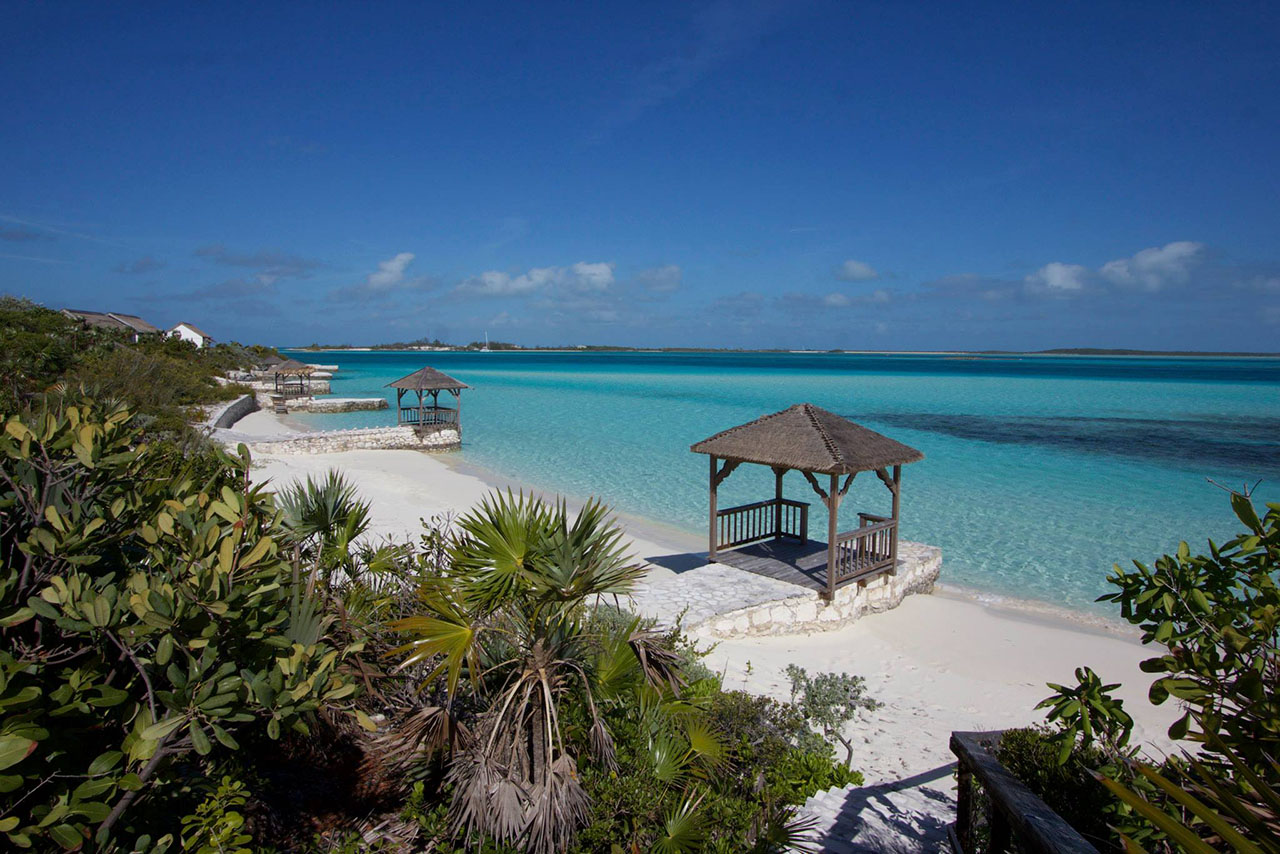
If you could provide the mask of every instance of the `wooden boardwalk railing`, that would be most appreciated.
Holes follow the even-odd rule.
[[[861,524],[859,528],[838,534],[835,547],[837,551],[834,572],[836,585],[894,567],[896,555],[897,522],[891,519],[859,513]]]
[[[952,844],[956,854],[975,854],[978,850],[975,831],[978,817],[974,796],[974,783],[984,790],[990,803],[990,812],[987,818],[988,839],[980,854],[1005,854],[1016,842],[1016,850],[1030,854],[1099,854],[1098,850],[999,763],[991,751],[991,746],[999,743],[1003,732],[952,732],[949,746],[958,759],[957,820],[952,829]]]
[[[731,548],[767,539],[784,538],[794,539],[806,544],[808,537],[808,504],[788,499],[772,499],[725,509],[717,511],[717,548]]]
[[[458,411],[452,408],[438,407],[428,407],[422,408],[401,406],[399,423],[417,426],[444,425],[458,424]]]

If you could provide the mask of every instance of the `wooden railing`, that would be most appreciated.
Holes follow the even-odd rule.
[[[731,548],[767,539],[784,538],[796,539],[803,543],[808,541],[808,504],[788,499],[772,499],[725,509],[717,511],[717,548]]]
[[[426,407],[422,408],[401,406],[399,423],[417,426],[444,425],[458,424],[458,414],[456,409],[441,407]]]
[[[834,585],[839,585],[848,581],[894,567],[896,560],[896,542],[897,522],[891,519],[859,513],[861,524],[859,528],[837,535],[834,571]]]
[[[999,742],[1002,732],[952,732],[950,740],[951,751],[958,757],[957,822],[951,829],[952,846],[956,854],[1004,854],[1016,845],[1016,850],[1033,854],[1098,854],[1098,850],[997,761],[990,749]],[[990,805],[989,815],[981,816],[975,798],[975,784],[984,790]],[[985,818],[985,845],[978,846],[979,826]]]

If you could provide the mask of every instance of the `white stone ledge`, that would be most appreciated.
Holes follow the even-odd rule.
[[[337,453],[354,450],[399,449],[434,451],[454,450],[460,446],[460,435],[456,429],[443,429],[419,435],[414,428],[405,426],[364,428],[306,433],[297,433],[273,439],[264,439],[246,443],[253,454],[308,454]]]
[[[900,540],[898,566],[895,573],[883,573],[862,583],[852,582],[838,589],[831,603],[824,600],[818,592],[720,564],[710,564],[649,585],[643,585],[632,598],[632,606],[667,626],[679,619],[686,633],[698,639],[713,640],[753,636],[798,634],[839,629],[867,614],[893,609],[912,593],[930,593],[941,572],[942,556],[940,547]]]

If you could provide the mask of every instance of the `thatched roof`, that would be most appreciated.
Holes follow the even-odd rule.
[[[409,390],[452,390],[456,391],[471,387],[431,367],[424,367],[417,371],[388,384],[386,387]]]
[[[315,367],[292,359],[287,359],[269,368],[267,373],[283,375],[308,375],[315,371]]]
[[[201,337],[212,340],[212,336],[190,323],[185,321],[177,324],[169,330],[170,334],[180,327],[185,327],[192,332]]]
[[[921,452],[823,409],[806,403],[797,405],[722,432],[691,446],[693,452],[713,455],[727,460],[754,463],[825,474],[850,474],[914,462],[925,458]]]
[[[161,334],[161,330],[138,316],[120,313],[110,312],[109,316],[120,322],[137,333],[142,334]]]

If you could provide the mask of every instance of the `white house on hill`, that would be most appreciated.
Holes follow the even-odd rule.
[[[206,333],[189,323],[181,322],[167,332],[169,337],[177,337],[192,343],[198,348],[210,346],[214,343],[214,339]]]

